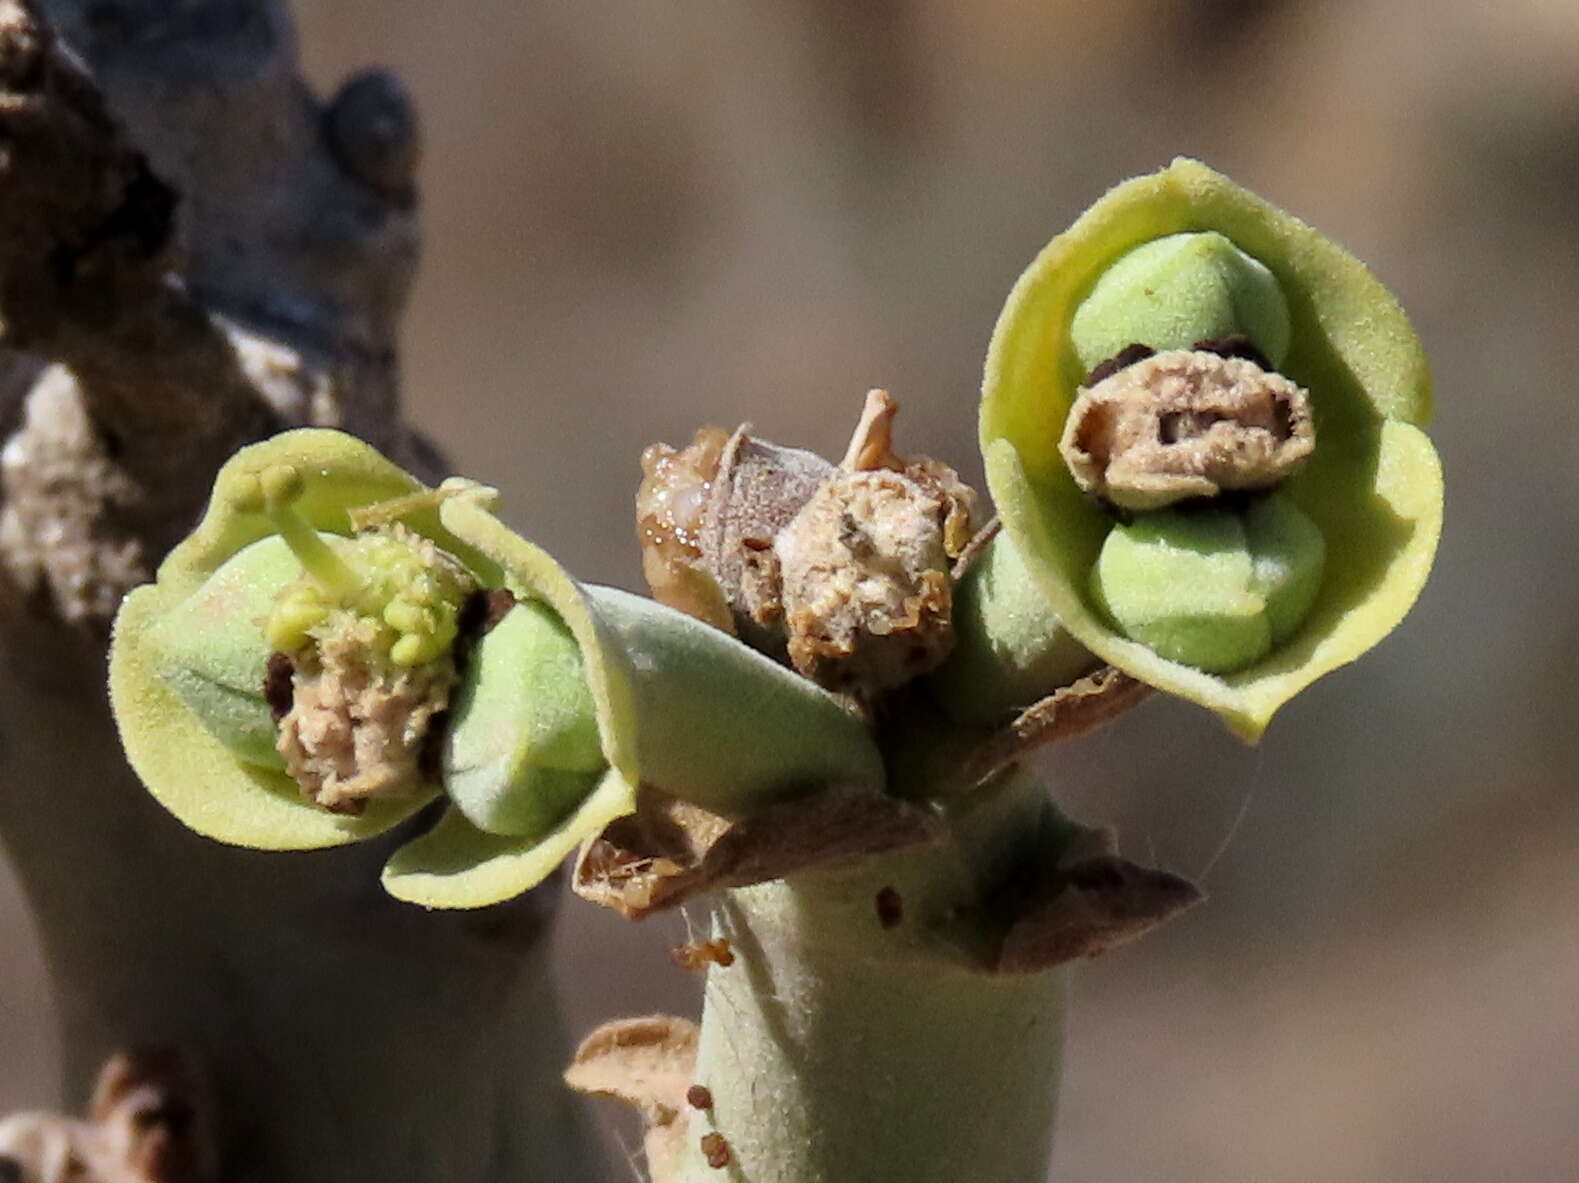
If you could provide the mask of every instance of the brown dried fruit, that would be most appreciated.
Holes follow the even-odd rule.
[[[850,692],[863,700],[929,671],[942,661],[952,646],[951,587],[942,527],[948,510],[938,497],[901,472],[878,471],[841,472],[827,481],[777,539],[791,662],[799,672],[831,690]]]
[[[726,968],[734,964],[735,956],[727,939],[717,938],[690,942],[670,950],[670,957],[678,967],[688,972],[698,972],[710,965]]]
[[[1130,511],[1157,509],[1185,499],[1215,496],[1222,491],[1271,488],[1291,476],[1315,446],[1308,393],[1284,376],[1266,370],[1249,359],[1206,351],[1173,350],[1140,360],[1080,390],[1066,422],[1060,449],[1076,483],[1085,491]]]
[[[740,635],[764,652],[783,654],[784,628],[779,560],[773,545],[777,536],[836,469],[826,460],[809,451],[784,447],[751,437],[744,425],[730,439],[720,460],[719,473],[708,503],[701,543],[703,565],[724,591]]]
[[[722,1170],[731,1164],[732,1156],[729,1144],[722,1134],[713,1132],[703,1136],[700,1141],[700,1148],[709,1167]]]

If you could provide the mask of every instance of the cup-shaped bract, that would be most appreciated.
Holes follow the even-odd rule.
[[[1008,533],[1053,611],[1081,644],[1144,682],[1214,709],[1238,735],[1254,741],[1280,706],[1311,681],[1361,655],[1391,631],[1407,612],[1427,578],[1440,532],[1442,499],[1441,465],[1422,428],[1430,416],[1430,375],[1418,339],[1399,305],[1363,264],[1329,239],[1197,162],[1180,159],[1163,171],[1118,185],[1047,246],[1015,285],[996,327],[986,366],[979,430],[989,485]],[[1093,573],[1115,523],[1107,509],[1081,492],[1058,450],[1066,419],[1091,366],[1078,353],[1071,331],[1083,304],[1115,268],[1162,267],[1181,244],[1211,251],[1225,280],[1205,286],[1213,311],[1233,317],[1237,298],[1252,320],[1233,327],[1277,336],[1279,315],[1259,273],[1224,255],[1225,244],[1266,270],[1287,308],[1287,354],[1274,360],[1277,370],[1307,390],[1317,441],[1307,460],[1276,492],[1313,524],[1326,545],[1318,583],[1305,560],[1279,575],[1279,545],[1310,555],[1308,544],[1276,539],[1287,523],[1263,523],[1266,537],[1251,584],[1289,588],[1266,600],[1266,623],[1275,635],[1265,653],[1221,675],[1174,659],[1117,627],[1093,584]],[[1117,296],[1098,319],[1107,332],[1129,314]],[[1279,352],[1279,341],[1254,342],[1265,355]],[[1164,348],[1188,348],[1191,343],[1167,340]],[[1206,232],[1211,240],[1171,238]],[[1109,283],[1115,293],[1133,285]]]
[[[155,581],[130,593],[116,618],[110,665],[111,700],[129,760],[155,797],[190,828],[224,842],[263,849],[309,849],[336,845],[381,833],[414,813],[439,793],[437,784],[394,798],[371,800],[359,814],[329,812],[305,800],[273,748],[274,726],[264,689],[271,647],[263,633],[283,591],[301,579],[302,567],[268,516],[251,503],[264,474],[308,474],[290,508],[311,537],[356,534],[351,514],[377,504],[402,505],[401,525],[442,548],[486,580],[496,577],[491,564],[443,529],[431,491],[368,446],[340,432],[310,429],[288,432],[238,452],[219,472],[207,512],[197,528],[162,562]],[[487,497],[490,491],[464,483],[450,491],[457,497]]]

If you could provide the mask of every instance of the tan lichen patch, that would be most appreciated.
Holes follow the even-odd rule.
[[[1155,509],[1188,499],[1214,496],[1226,490],[1269,489],[1291,476],[1315,446],[1308,393],[1289,379],[1242,357],[1224,357],[1208,351],[1171,350],[1140,360],[1080,390],[1065,425],[1059,448],[1078,486],[1127,510]]]
[[[645,1147],[653,1183],[668,1183],[676,1178],[684,1155],[689,1091],[693,1088],[699,1030],[694,1022],[671,1016],[652,1016],[606,1022],[583,1040],[564,1076],[567,1085],[584,1094],[614,1098],[636,1109],[646,1126]]]
[[[286,770],[311,801],[334,812],[360,813],[368,799],[410,795],[423,787],[422,755],[434,717],[447,708],[455,676],[453,662],[446,658],[412,668],[397,667],[381,658],[377,642],[378,624],[366,617],[340,612],[337,625],[326,630],[315,645],[298,656],[292,679],[291,706],[281,720],[277,748],[286,761]]]

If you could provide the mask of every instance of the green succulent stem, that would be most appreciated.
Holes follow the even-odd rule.
[[[1061,1066],[1066,980],[1063,968],[1019,975],[991,975],[974,962],[975,944],[995,922],[992,888],[1025,849],[1048,810],[1038,786],[1028,779],[1008,782],[949,821],[948,843],[729,892],[715,911],[716,932],[730,941],[735,961],[708,974],[696,1077],[711,1093],[712,1109],[692,1112],[680,1162],[666,1177],[690,1183],[729,1179],[754,1183],[849,1183],[853,1180],[903,1180],[907,1183],[1023,1183],[1046,1175]],[[701,1141],[711,1132],[724,1136],[733,1162],[725,1171],[708,1166]],[[886,928],[876,904],[880,891],[899,904]]]

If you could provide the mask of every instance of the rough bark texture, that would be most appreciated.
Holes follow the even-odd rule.
[[[376,887],[381,849],[272,858],[204,843],[160,812],[124,766],[104,696],[103,646],[116,604],[193,522],[217,466],[237,446],[289,423],[337,425],[360,434],[420,473],[436,467],[430,450],[407,435],[398,417],[394,331],[416,254],[413,188],[416,122],[398,83],[384,74],[360,75],[322,106],[300,81],[286,6],[269,0],[57,0],[44,6],[0,0],[0,314],[7,351],[0,369],[0,425],[5,432],[0,542],[0,831],[38,916],[64,1022],[67,1088],[82,1102],[97,1066],[119,1047],[156,1042],[191,1047],[216,1075],[228,1180],[569,1180],[601,1177],[556,1076],[568,1050],[544,968],[546,914],[531,900],[471,917],[433,916],[391,902]]]

